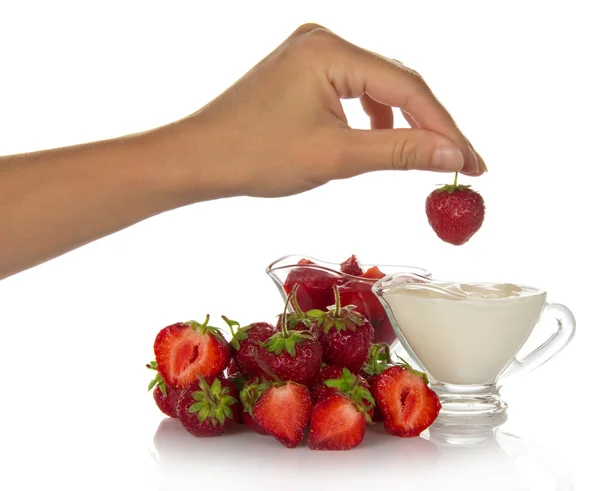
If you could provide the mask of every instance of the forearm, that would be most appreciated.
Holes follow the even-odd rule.
[[[191,140],[183,122],[142,134],[66,148],[0,158],[0,279],[33,266],[159,213],[200,200],[214,198],[221,190],[217,189],[208,168],[204,174],[196,172],[198,182],[191,182],[185,170],[191,166],[186,160],[188,155],[198,156],[197,148],[191,153],[189,147],[200,143]],[[201,182],[203,178],[207,181],[203,187]]]

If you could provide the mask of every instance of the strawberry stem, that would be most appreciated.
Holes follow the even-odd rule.
[[[234,326],[240,327],[240,324],[236,321],[228,319],[226,316],[222,315],[221,317],[225,322],[227,324],[232,335],[233,336],[235,336],[235,333],[233,329]]]
[[[455,175],[454,182],[453,186],[456,187],[457,185],[458,172],[455,172]]]
[[[298,285],[296,284],[293,289],[290,295],[289,294],[286,298],[284,309],[281,320],[281,327],[283,335],[284,338],[290,337],[289,336],[287,328],[287,312],[289,305],[290,301],[290,297],[295,296],[298,289]]]
[[[335,304],[335,308],[334,317],[338,318],[341,314],[341,301],[340,296],[339,289],[337,285],[332,286],[334,290]]]

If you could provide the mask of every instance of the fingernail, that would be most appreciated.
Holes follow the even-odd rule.
[[[461,151],[455,147],[440,147],[435,150],[432,157],[431,165],[433,169],[451,171],[461,170],[464,164],[464,159]]]
[[[475,151],[471,148],[471,152],[473,160],[475,167],[474,172],[475,174],[479,174],[481,169],[481,165],[478,157]]]

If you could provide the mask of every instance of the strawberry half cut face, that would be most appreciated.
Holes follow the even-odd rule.
[[[184,388],[197,381],[199,375],[210,378],[222,373],[229,363],[231,358],[231,349],[218,328],[208,326],[208,315],[203,325],[195,321],[174,324],[166,327],[159,332],[155,340],[154,348],[158,370],[168,385],[179,388]]]

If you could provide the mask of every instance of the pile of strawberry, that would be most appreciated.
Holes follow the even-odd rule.
[[[265,322],[257,322],[243,327],[237,322],[221,317],[231,331],[230,341],[226,340],[222,330],[208,325],[209,317],[201,324],[194,321],[167,326],[157,334],[154,345],[156,360],[147,367],[158,371],[150,385],[157,405],[167,415],[179,419],[188,432],[196,436],[222,435],[235,424],[242,424],[260,434],[270,435],[289,448],[299,446],[306,437],[308,448],[316,450],[344,450],[356,447],[363,441],[367,425],[382,422],[387,433],[402,437],[417,436],[434,422],[441,408],[437,395],[429,386],[425,374],[415,371],[406,362],[392,363],[388,344],[373,342],[374,331],[370,322],[351,305],[341,307],[339,286],[332,285],[333,308],[302,310],[298,304],[298,284],[288,296],[276,326]]]

